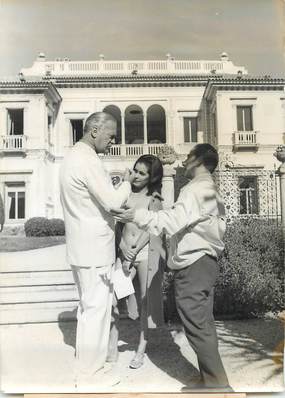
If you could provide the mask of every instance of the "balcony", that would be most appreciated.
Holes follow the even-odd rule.
[[[121,144],[113,145],[108,153],[104,155],[103,154],[104,158],[126,158],[124,157],[133,158],[137,158],[142,155],[149,154],[158,156],[161,148],[168,144],[161,143],[159,144]],[[185,155],[189,153],[197,143],[182,143],[174,145],[175,152],[179,155]]]
[[[243,149],[257,149],[259,145],[257,142],[257,131],[238,131],[234,133],[233,141],[234,139],[233,147],[234,145],[234,150]]]
[[[149,154],[156,155],[158,154],[160,150],[165,144],[134,144],[126,145],[118,144],[112,146],[108,154],[105,154],[105,157],[137,157],[145,154]]]
[[[5,152],[11,152],[17,153],[22,152],[20,153],[26,152],[27,146],[26,147],[27,141],[27,136],[23,135],[1,135],[0,138],[0,151]]]

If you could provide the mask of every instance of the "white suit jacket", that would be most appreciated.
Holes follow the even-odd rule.
[[[77,142],[66,156],[60,170],[60,189],[61,201],[63,208],[66,232],[67,262],[72,265],[84,267],[99,267],[109,265],[115,262],[115,244],[114,221],[113,217],[108,213],[111,208],[120,207],[127,199],[131,191],[131,187],[129,182],[123,182],[118,189],[114,188],[109,174],[105,169],[103,163],[93,149],[83,142]]]

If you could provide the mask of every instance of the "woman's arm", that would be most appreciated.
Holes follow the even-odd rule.
[[[161,196],[155,192],[154,192],[150,201],[149,208],[149,210],[156,211],[154,212],[161,210],[162,208],[161,200],[163,200]],[[144,231],[143,231],[139,237],[136,243],[137,254],[149,241],[149,233]]]
[[[146,231],[142,231],[137,240],[135,244],[131,247],[127,247],[127,246],[124,241],[120,247],[123,253],[125,259],[129,261],[133,261],[138,253],[149,243],[150,238],[150,234]],[[150,200],[148,209],[154,212],[155,212],[159,211],[163,209],[162,203],[163,199],[161,195],[156,192],[154,192]]]
[[[135,246],[136,250],[136,254],[138,254],[140,250],[142,250],[146,245],[149,241],[149,233],[143,231],[140,235],[137,241]]]
[[[139,236],[135,244],[130,247],[127,247],[125,243],[122,244],[125,246],[121,247],[121,249],[122,251],[125,259],[129,261],[133,261],[137,255],[149,241],[149,233],[143,231]]]
[[[120,249],[123,253],[123,251],[126,251],[126,246],[122,237],[123,235],[124,224],[117,221],[115,225],[115,236],[116,254],[117,258],[118,257]]]
[[[156,212],[163,209],[161,201],[163,200],[161,196],[155,192],[152,195],[149,206],[149,210],[155,211]],[[140,235],[136,243],[135,248],[136,255],[142,250],[149,241],[150,237],[148,232],[143,231]]]

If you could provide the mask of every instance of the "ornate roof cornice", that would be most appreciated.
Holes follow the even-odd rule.
[[[208,76],[193,76],[185,75],[183,76],[179,75],[175,76],[171,75],[129,75],[131,76],[122,75],[120,76],[53,76],[52,79],[54,85],[59,88],[71,87],[72,88],[86,88],[93,87],[104,88],[113,87],[117,88],[124,87],[164,87],[187,86],[206,86],[208,80]],[[52,78],[45,77],[42,79],[47,80]]]
[[[244,90],[267,91],[269,90],[276,91],[284,90],[285,84],[285,78],[258,77],[252,76],[253,77],[247,76],[243,77],[239,76],[237,77],[227,78],[223,77],[219,78],[214,78],[210,77],[207,84],[205,89],[204,98],[209,99],[219,90],[224,90],[228,91],[231,90],[240,91]]]
[[[52,82],[44,81],[0,81],[0,94],[21,94],[25,93],[32,94],[43,94],[53,102],[59,103],[62,99],[54,84]]]
[[[205,87],[204,98],[209,99],[219,90],[232,90],[236,91],[245,90],[283,90],[285,83],[285,78],[255,77],[257,76],[241,76],[231,75],[233,76],[217,75],[208,76],[202,75],[171,75],[167,74],[155,75],[148,75],[136,74],[138,75],[103,76],[105,75],[95,76],[60,76],[44,77],[40,80],[10,81],[0,81],[0,93],[7,93],[12,94],[19,93],[44,94],[52,99],[53,102],[61,102],[61,97],[56,88],[117,88],[140,87]]]

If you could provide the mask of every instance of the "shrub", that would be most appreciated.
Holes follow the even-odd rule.
[[[44,217],[34,217],[28,220],[27,220],[24,226],[26,236],[29,237],[39,237],[50,236],[50,224],[48,219]]]
[[[53,236],[64,236],[65,234],[65,225],[63,220],[62,219],[54,218],[49,220],[50,224],[50,234]]]
[[[264,314],[268,311],[276,312],[284,308],[284,259],[281,229],[275,222],[259,220],[241,220],[228,225],[225,237],[225,251],[219,259],[220,274],[216,284],[215,292],[214,311],[216,315],[234,318],[247,318]],[[178,318],[174,303],[174,295],[173,272],[165,272],[163,289],[165,308],[165,316],[167,320]]]
[[[217,315],[227,315],[244,318],[263,314],[267,311],[278,311],[284,306],[283,277],[283,249],[281,229],[275,222],[253,219],[236,221],[228,226],[225,237],[225,250],[219,260],[220,268],[220,275],[216,285],[214,310]]]
[[[59,219],[48,219],[44,217],[34,217],[26,221],[24,226],[26,237],[35,237],[54,236],[65,235],[65,229],[63,220]]]

